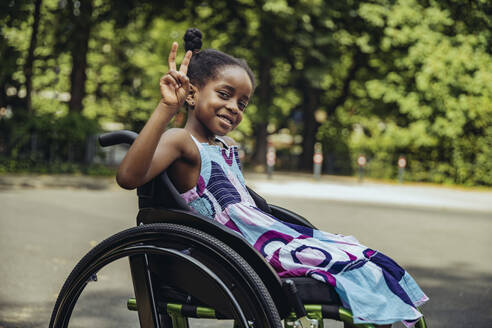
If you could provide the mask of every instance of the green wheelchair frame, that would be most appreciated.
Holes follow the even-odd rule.
[[[206,307],[194,306],[185,310],[183,308],[183,304],[172,303],[168,303],[162,311],[166,311],[167,313],[172,319],[173,328],[189,328],[188,322],[187,318],[212,319],[221,319],[216,313],[214,309]],[[328,316],[323,316],[323,305],[305,305],[306,315],[309,321],[309,327],[316,328],[314,327],[323,328],[323,319],[325,318],[334,319]],[[353,324],[353,319],[351,311],[341,307],[338,310],[338,318],[335,319],[347,323]],[[284,320],[284,327],[288,328],[299,327],[299,319],[295,312],[291,312]],[[127,307],[130,311],[138,311],[136,300],[132,298],[128,300]],[[423,317],[415,326],[419,328],[426,328],[427,326]],[[374,328],[375,326],[371,324],[360,324],[356,327],[367,328]],[[235,324],[233,328],[237,328]]]

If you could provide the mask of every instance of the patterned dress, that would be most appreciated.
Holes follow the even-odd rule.
[[[391,259],[379,252],[361,245],[354,237],[329,233],[281,221],[257,208],[246,188],[236,146],[229,147],[221,140],[225,148],[207,143],[201,143],[192,137],[198,147],[201,158],[201,169],[197,186],[181,195],[194,211],[211,218],[239,233],[259,251],[282,277],[308,276],[333,286],[339,295],[343,305],[353,312],[355,323],[387,324],[402,321],[407,326],[412,326],[421,316],[416,307],[428,300],[411,276]]]

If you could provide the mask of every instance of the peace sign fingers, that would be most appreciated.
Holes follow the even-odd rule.
[[[170,53],[168,58],[169,70],[171,71],[175,71],[176,69],[176,59],[178,46],[177,42],[173,42]],[[192,56],[192,52],[191,51],[187,51],[181,63],[179,72],[183,73],[185,75],[187,74],[188,66]]]
[[[179,71],[185,75],[186,75],[188,70],[188,66],[190,62],[192,55],[192,51],[188,50],[185,55],[182,61],[180,66],[180,70]]]
[[[187,51],[181,63],[179,71],[176,70],[176,59],[178,46],[177,42],[173,42],[168,59],[169,67],[169,72],[160,79],[160,87],[162,99],[161,101],[165,104],[174,108],[179,108],[184,102],[189,91],[190,86],[190,82],[187,76],[188,66],[192,56],[192,51]]]
[[[177,52],[178,46],[177,42],[173,42],[170,53],[168,58],[169,68],[170,72],[172,70],[176,70],[176,61],[175,63]]]

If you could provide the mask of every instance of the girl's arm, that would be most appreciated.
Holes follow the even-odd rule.
[[[165,138],[165,128],[174,115],[174,111],[168,108],[160,102],[147,122],[137,138],[132,145],[125,156],[119,167],[116,178],[119,185],[126,189],[133,189],[149,181],[160,172],[168,167],[174,161],[179,158],[180,152],[179,147],[180,145]],[[159,149],[166,148],[165,152],[157,152],[158,147]]]
[[[183,104],[189,91],[189,81],[186,75],[188,66],[192,53],[188,51],[183,60],[179,72],[176,69],[175,59],[178,46],[174,41],[169,57],[169,65],[170,71],[160,79],[161,100],[137,138],[128,151],[120,165],[117,175],[117,181],[120,186],[127,189],[132,189],[141,185],[147,182],[164,170],[172,163],[179,158],[183,156],[185,145],[183,138],[178,135],[181,133],[171,130],[164,133],[167,125],[178,110]]]

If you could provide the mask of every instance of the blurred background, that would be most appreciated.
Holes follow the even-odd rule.
[[[104,153],[96,145],[95,134],[122,128],[139,131],[159,100],[158,80],[167,70],[167,57],[173,40],[183,44],[182,38],[187,27],[198,27],[204,34],[204,48],[216,48],[246,60],[255,72],[258,86],[243,123],[231,135],[243,145],[245,167],[260,171],[265,170],[267,145],[276,147],[276,170],[312,171],[315,146],[323,156],[322,174],[357,175],[357,158],[366,158],[364,174],[375,178],[394,179],[398,177],[398,158],[405,157],[405,180],[474,186],[491,186],[492,181],[492,4],[486,0],[461,1],[457,0],[424,1],[416,0],[327,1],[315,0],[290,1],[280,0],[205,1],[109,0],[4,0],[0,5],[0,172],[114,174],[114,170],[104,165],[118,163],[118,153]],[[172,123],[181,127],[186,114],[183,110]],[[184,54],[181,46],[178,58]]]

